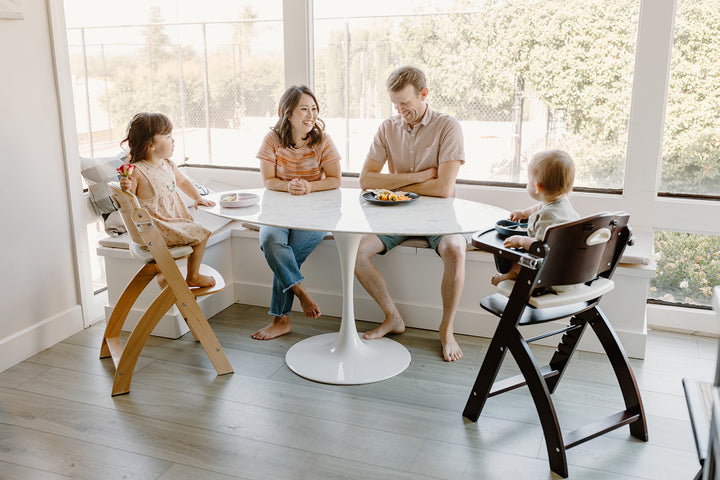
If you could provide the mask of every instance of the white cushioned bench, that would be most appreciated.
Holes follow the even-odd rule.
[[[223,292],[201,299],[200,305],[208,318],[234,303],[243,303],[265,307],[269,306],[272,275],[259,248],[257,227],[217,217],[202,211],[193,212],[197,220],[213,231],[203,261],[220,272],[229,287]],[[375,263],[383,273],[391,292],[408,326],[436,330],[441,316],[440,280],[442,273],[442,262],[423,239],[410,239],[385,256],[378,256]],[[643,358],[645,349],[646,325],[645,310],[649,279],[655,275],[652,231],[635,231],[635,244],[627,249],[615,278],[616,288],[604,297],[602,304],[630,357]],[[470,249],[467,256],[466,283],[455,323],[456,333],[491,337],[497,321],[479,307],[479,299],[494,291],[489,281],[495,269],[492,255]],[[303,266],[304,284],[311,292],[325,315],[342,316],[342,296],[338,253],[332,235],[328,235]],[[107,275],[108,294],[107,319],[120,293],[138,267],[128,249],[127,235],[102,239],[97,253],[104,258]],[[380,322],[383,313],[357,282],[355,288],[355,313],[357,319]],[[154,335],[176,338],[187,332],[187,327],[177,311],[173,308],[154,331]],[[595,352],[594,338],[584,339],[579,348]],[[128,316],[126,328],[134,328],[133,316],[140,317],[142,310]],[[138,302],[138,308],[143,309],[142,297]]]

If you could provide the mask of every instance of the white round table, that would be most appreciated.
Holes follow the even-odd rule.
[[[492,228],[497,220],[509,217],[507,210],[481,203],[459,199],[422,196],[415,201],[407,204],[382,206],[369,203],[361,198],[362,191],[358,189],[342,188],[299,196],[263,189],[247,189],[239,191],[256,194],[260,197],[258,205],[242,208],[222,208],[218,201],[223,192],[214,194],[213,198],[218,204],[205,211],[224,217],[258,224],[305,230],[329,231],[333,233],[339,252],[342,273],[343,305],[340,332],[318,335],[301,341],[291,347],[286,354],[286,362],[289,368],[300,376],[320,382],[332,384],[363,384],[383,380],[401,373],[410,364],[410,354],[404,346],[388,338],[365,340],[357,332],[354,315],[353,286],[355,264],[358,247],[363,234],[409,235],[418,236],[475,232]]]

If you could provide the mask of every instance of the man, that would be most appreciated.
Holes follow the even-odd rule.
[[[384,121],[378,129],[360,175],[360,186],[364,189],[386,188],[391,190],[398,189],[428,196],[449,197],[455,195],[455,179],[464,160],[463,134],[458,121],[454,118],[431,110],[426,102],[428,90],[424,73],[415,67],[405,66],[392,71],[386,83],[388,94],[398,114]],[[464,285],[467,238],[463,234],[426,237],[443,261],[444,269],[441,285],[443,313],[439,331],[445,361],[454,361],[462,358],[462,352],[453,335],[453,323]],[[390,295],[385,280],[370,259],[376,254],[384,254],[408,238],[403,236],[380,236],[368,235],[363,238],[359,247],[355,271],[358,280],[383,310],[386,318],[378,328],[364,334],[365,339],[378,339],[389,333],[402,333],[405,329],[404,321]],[[380,173],[387,161],[389,173]]]

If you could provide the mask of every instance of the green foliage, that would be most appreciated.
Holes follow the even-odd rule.
[[[638,0],[622,0],[608,2],[577,0],[488,0],[481,4],[468,0],[459,0],[453,9],[462,14],[408,17],[402,22],[392,43],[401,63],[419,64],[426,72],[431,89],[431,102],[435,108],[465,120],[499,120],[504,111],[508,122],[516,89],[524,96],[539,99],[549,110],[560,133],[547,144],[533,148],[567,148],[578,163],[577,184],[622,188],[636,38]]]
[[[675,27],[675,36],[666,110],[661,191],[720,195],[720,151],[718,147],[720,127],[720,117],[715,103],[720,96],[720,64],[717,60],[720,55],[720,0],[680,0],[678,4]]]
[[[178,47],[170,44],[159,10],[151,9],[150,25],[143,29],[145,44],[135,55],[107,58],[104,64],[97,58],[88,57],[88,73],[90,77],[109,78],[112,86],[109,97],[111,122],[123,134],[125,126],[135,113],[142,111],[161,111],[171,118],[177,128],[205,127],[228,128],[238,125],[243,116],[275,116],[277,102],[284,88],[282,77],[283,64],[275,57],[254,56],[248,47],[247,36],[255,33],[253,25],[242,23],[233,25],[233,37],[238,41],[230,47],[209,49],[207,63],[209,85],[206,96],[205,73],[206,63],[202,53],[185,46],[178,54]],[[81,58],[73,57],[73,71],[83,71]],[[254,13],[244,10],[243,18],[254,18]],[[206,102],[209,115],[209,125],[206,113]]]
[[[352,34],[337,30],[331,32],[327,51],[321,53],[316,60],[316,94],[323,110],[322,115],[326,117],[381,118],[390,114],[389,104],[384,88],[385,80],[391,69],[390,37],[392,31],[385,21],[376,21],[372,30],[364,29],[353,30]],[[349,50],[346,34],[349,39]]]
[[[655,250],[657,262],[657,276],[651,280],[650,297],[670,302],[707,305],[711,304],[712,286],[720,284],[720,237],[672,232],[659,231],[655,232]]]

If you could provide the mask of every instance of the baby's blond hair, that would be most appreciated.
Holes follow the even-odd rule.
[[[546,150],[534,154],[528,166],[528,170],[532,173],[536,182],[542,186],[546,194],[556,196],[567,195],[572,191],[575,175],[575,165],[573,160],[567,152],[560,150]]]

